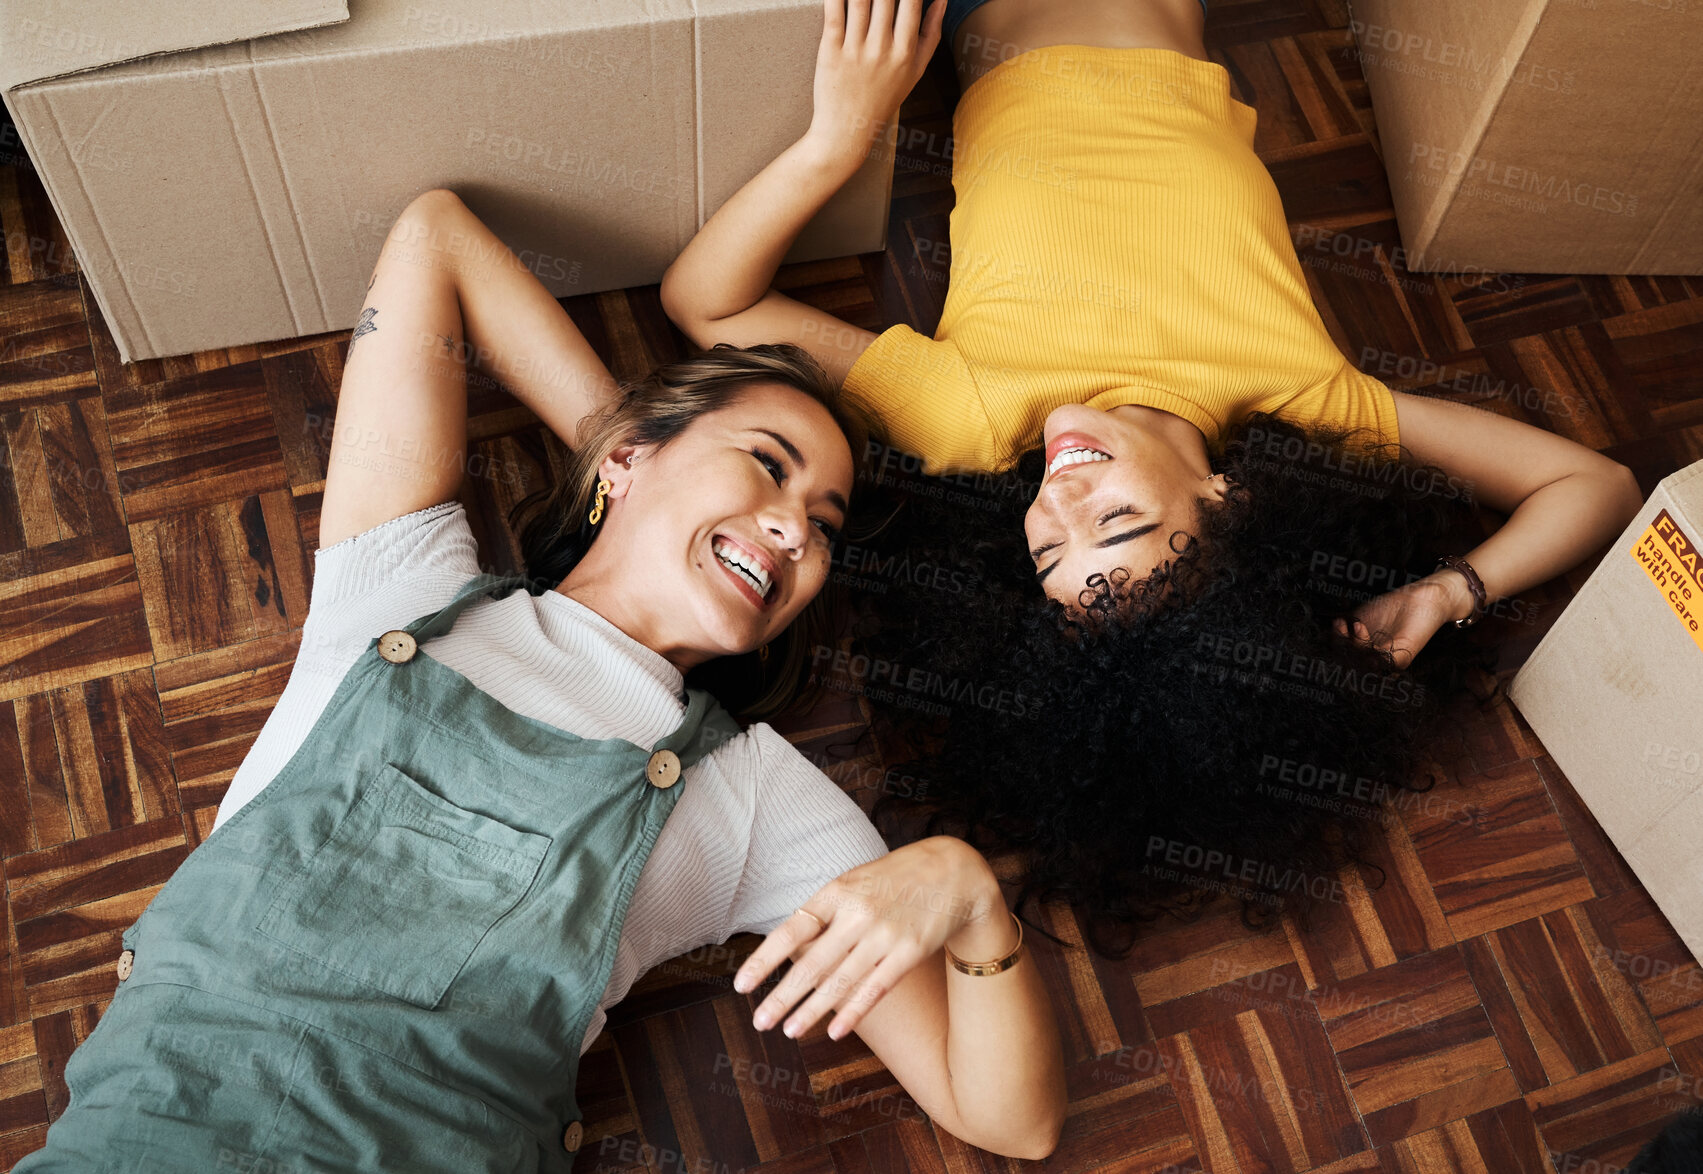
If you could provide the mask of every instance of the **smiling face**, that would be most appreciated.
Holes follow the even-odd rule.
[[[600,475],[611,482],[603,530],[563,588],[683,669],[711,658],[753,651],[783,631],[821,589],[828,577],[831,539],[843,524],[854,472],[849,445],[828,411],[808,395],[778,383],[758,383],[744,389],[726,406],[698,417],[678,437],[660,446],[618,446],[600,466]]]
[[[1074,606],[1091,575],[1126,567],[1138,579],[1175,555],[1170,542],[1175,531],[1193,532],[1201,502],[1223,498],[1222,478],[1209,476],[1204,439],[1194,424],[1156,409],[1131,407],[1105,411],[1069,404],[1050,413],[1044,427],[1045,472],[1035,498],[1025,516],[1025,534],[1040,582],[1049,597]]]

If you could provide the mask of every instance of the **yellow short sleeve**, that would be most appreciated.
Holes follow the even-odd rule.
[[[928,339],[906,325],[896,325],[881,333],[853,365],[844,383],[846,391],[877,414],[892,447],[922,459],[924,472],[933,475],[956,471],[992,469],[996,456],[991,427],[983,399],[967,362],[952,341]]]
[[[1281,402],[1261,402],[1256,408],[1301,426],[1314,425],[1353,431],[1363,430],[1362,443],[1373,445],[1399,444],[1399,434],[1395,401],[1389,388],[1376,378],[1358,371],[1346,361],[1333,377]]]

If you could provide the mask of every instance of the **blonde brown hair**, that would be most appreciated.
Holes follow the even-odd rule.
[[[556,587],[587,553],[601,529],[587,523],[601,464],[614,449],[624,444],[663,446],[678,437],[700,417],[731,405],[751,386],[774,382],[808,395],[828,411],[849,444],[855,465],[861,472],[872,428],[871,414],[849,398],[808,353],[793,344],[767,344],[742,348],[720,343],[706,353],[662,366],[622,386],[603,410],[582,425],[579,448],[570,454],[561,480],[516,502],[508,519],[518,538],[533,594]],[[766,657],[722,658],[753,662],[732,673],[725,664],[711,674],[721,685],[710,685],[724,705],[749,718],[767,717],[798,698],[809,672],[809,649],[830,639],[834,599],[824,589],[768,648]]]

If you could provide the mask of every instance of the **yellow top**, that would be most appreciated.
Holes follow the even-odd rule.
[[[882,415],[896,447],[923,458],[927,472],[1001,469],[1039,441],[1044,418],[1054,408],[1074,402],[1101,409],[1138,403],[1166,410],[1197,424],[1209,443],[1256,409],[1294,421],[1373,430],[1376,442],[1397,442],[1396,408],[1388,387],[1353,368],[1333,342],[1310,296],[1274,182],[1252,148],[1257,111],[1231,97],[1225,67],[1161,48],[1116,49],[1070,45],[1031,50],[1002,63],[971,85],[956,108],[949,290],[935,340],[902,325],[884,331],[852,367],[845,386]]]

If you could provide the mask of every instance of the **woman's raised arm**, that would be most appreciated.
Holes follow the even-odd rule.
[[[720,207],[670,267],[660,288],[664,309],[697,345],[793,342],[809,352],[839,381],[876,336],[774,291],[771,284],[782,259],[801,230],[858,169],[874,144],[882,141],[904,97],[918,81],[939,42],[946,0],[933,0],[924,17],[921,0],[824,0],[824,27],[816,65],[812,124],[806,133]]]
[[[1642,503],[1641,489],[1627,467],[1563,436],[1488,412],[1441,400],[1396,392],[1394,396],[1402,445],[1420,462],[1442,468],[1479,502],[1510,516],[1496,533],[1464,556],[1481,580],[1489,602],[1513,595],[1570,569],[1613,538],[1630,522]],[[1355,612],[1356,638],[1390,650],[1398,666],[1405,666],[1443,623],[1469,617],[1475,603],[1464,575],[1450,569],[1438,572],[1367,602]],[[1347,634],[1346,621],[1338,620],[1338,631]]]
[[[465,368],[470,362],[496,378],[572,448],[580,421],[605,403],[617,384],[565,311],[528,268],[449,189],[431,189],[412,200],[392,226],[375,267],[345,359],[320,520],[319,546],[324,547],[391,519],[453,498],[467,472]]]

